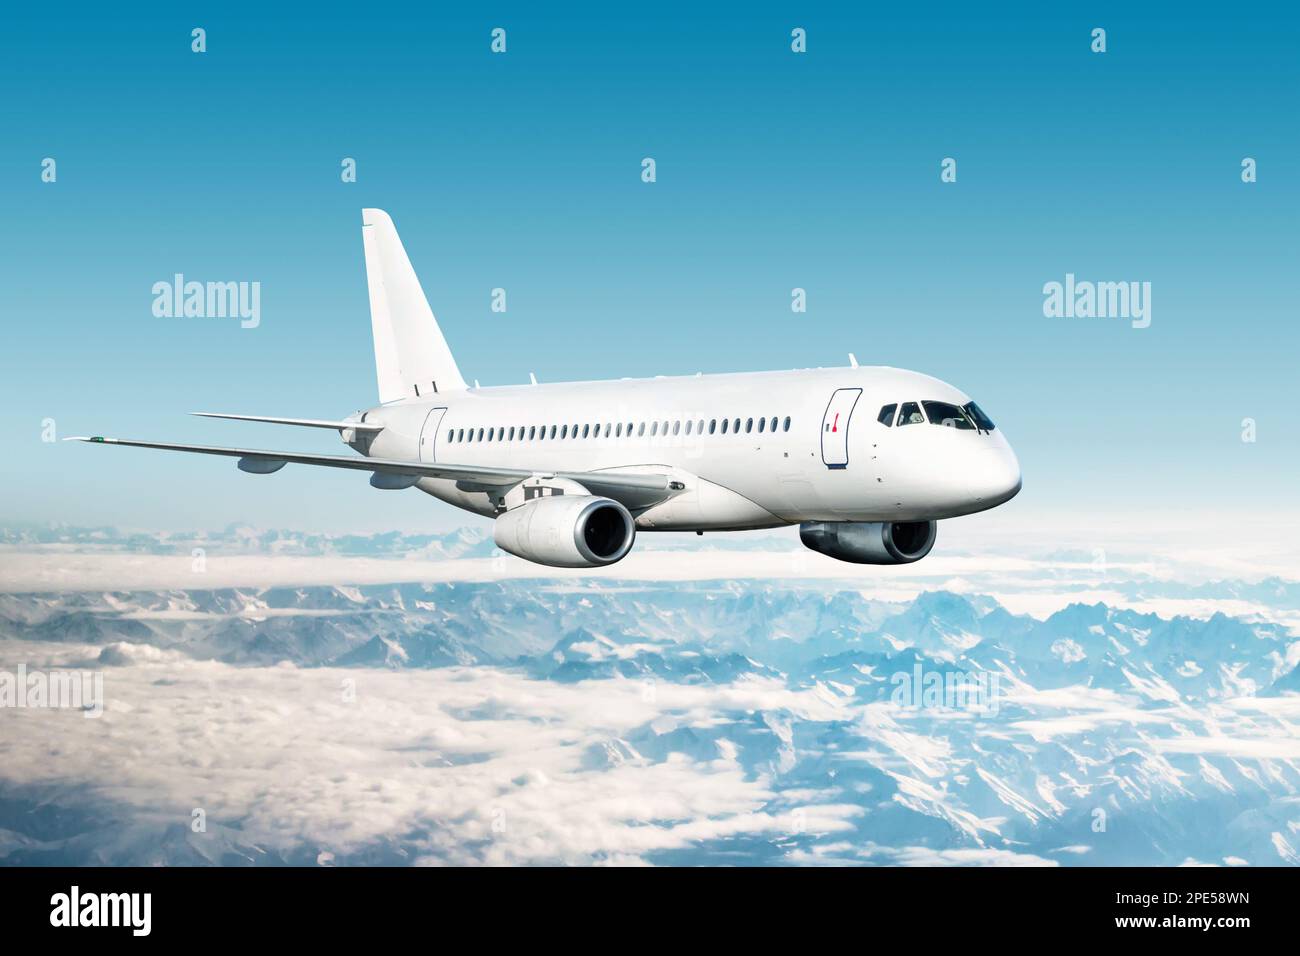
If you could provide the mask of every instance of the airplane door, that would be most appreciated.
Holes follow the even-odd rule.
[[[440,423],[446,411],[446,407],[430,409],[421,431],[419,450],[419,460],[426,462],[436,462],[435,451]]]
[[[856,404],[862,393],[862,388],[841,388],[834,392],[826,409],[822,425],[821,444],[823,462],[830,469],[845,469],[848,463],[848,431],[851,415]]]

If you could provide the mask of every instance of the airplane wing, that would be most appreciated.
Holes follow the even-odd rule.
[[[562,478],[580,483],[593,494],[613,498],[631,509],[641,509],[664,500],[683,489],[682,483],[662,474],[632,474],[621,472],[578,472],[508,468],[335,455],[320,455],[231,447],[152,442],[96,436],[78,437],[64,439],[97,444],[157,449],[237,458],[240,470],[257,474],[274,473],[290,463],[372,472],[371,483],[380,488],[406,488],[422,477],[455,480],[465,490],[503,489],[535,476]]]

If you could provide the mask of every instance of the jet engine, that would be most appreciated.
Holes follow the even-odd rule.
[[[864,564],[891,565],[911,563],[925,557],[933,546],[936,536],[936,522],[931,521],[915,522],[808,522],[800,525],[800,538],[806,547],[842,561]]]
[[[504,551],[533,562],[553,567],[588,568],[612,564],[623,558],[630,550],[635,539],[635,523],[627,508],[613,499],[584,495],[549,495],[534,498],[503,513],[495,520],[494,541]]]

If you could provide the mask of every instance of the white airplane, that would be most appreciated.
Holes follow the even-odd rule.
[[[490,387],[467,386],[435,319],[390,217],[379,209],[365,209],[362,226],[380,404],[339,421],[196,412],[207,417],[334,429],[361,458],[91,437],[70,440],[235,457],[242,471],[267,475],[291,463],[368,471],[376,489],[417,489],[465,510],[495,519],[495,541],[503,551],[553,567],[588,568],[616,563],[630,551],[637,531],[733,531],[799,524],[803,544],[835,559],[866,564],[902,564],[922,559],[933,547],[938,520],[984,511],[1012,499],[1022,487],[1018,460],[1002,432],[968,396],[942,380],[886,366],[837,368]]]

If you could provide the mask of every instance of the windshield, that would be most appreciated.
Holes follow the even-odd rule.
[[[971,402],[962,407],[963,409],[980,430],[991,432],[996,428],[992,421],[975,402]]]
[[[965,430],[976,430],[975,426],[962,409],[955,405],[937,401],[924,401],[923,404],[930,423]]]
[[[925,423],[925,418],[921,412],[920,407],[917,402],[907,402],[902,404],[897,422],[895,427],[901,427],[912,424]]]

